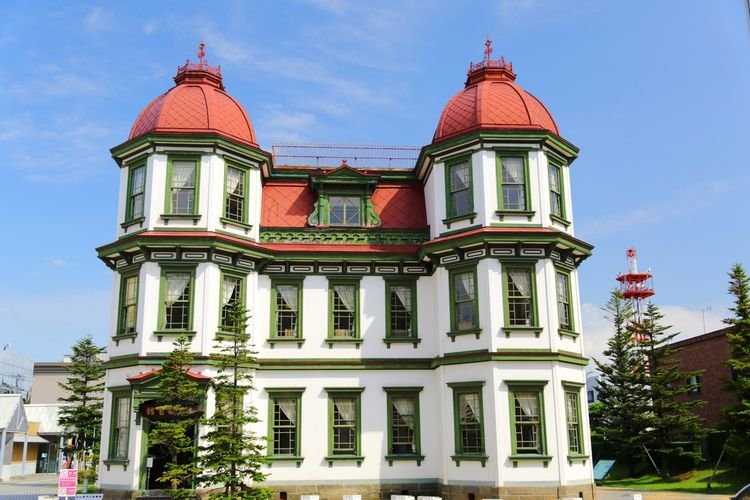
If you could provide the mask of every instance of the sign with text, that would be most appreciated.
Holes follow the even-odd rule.
[[[78,469],[62,469],[59,471],[58,486],[58,497],[74,497],[76,494],[78,474]]]

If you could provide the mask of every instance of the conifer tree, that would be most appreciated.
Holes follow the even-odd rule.
[[[200,416],[195,407],[204,399],[204,391],[197,382],[188,375],[193,359],[193,354],[189,351],[190,341],[186,336],[180,336],[175,341],[173,350],[166,358],[159,373],[159,387],[160,397],[159,404],[154,408],[156,413],[169,416],[170,418],[156,420],[149,434],[149,446],[161,445],[168,455],[163,473],[155,481],[168,484],[172,490],[172,497],[182,497],[180,488],[189,487],[201,470],[197,466],[195,453],[197,437],[197,429]]]
[[[248,405],[247,399],[253,389],[253,372],[256,362],[250,343],[250,337],[247,331],[247,312],[238,300],[231,307],[229,314],[229,331],[220,338],[216,347],[218,354],[214,354],[214,364],[218,373],[211,383],[216,400],[214,414],[205,421],[210,430],[204,435],[207,445],[201,448],[202,453],[200,463],[205,472],[201,482],[206,485],[221,485],[224,491],[211,497],[215,498],[262,498],[267,490],[258,487],[249,492],[248,481],[258,482],[266,478],[260,469],[267,462],[262,452],[264,447],[260,438],[251,431],[249,426],[258,422],[257,411],[253,405]]]
[[[94,476],[90,463],[97,463],[102,421],[104,378],[105,373],[101,356],[106,348],[97,346],[89,334],[75,343],[72,348],[71,362],[66,366],[69,377],[58,385],[69,395],[58,400],[67,404],[60,407],[58,422],[65,431],[66,436],[72,439],[69,451],[77,456],[79,467],[82,471],[81,476],[86,480]]]
[[[645,359],[633,341],[633,333],[628,325],[633,316],[633,309],[619,291],[613,291],[607,304],[604,309],[613,325],[613,333],[604,352],[605,361],[594,360],[596,365],[602,376],[599,385],[599,400],[602,404],[602,412],[600,416],[601,427],[595,430],[618,452],[618,458],[626,462],[631,476],[635,474],[636,465],[644,453],[641,437],[647,425],[647,414],[649,410],[649,393],[645,379]]]
[[[671,327],[662,324],[663,315],[655,304],[648,303],[640,321],[631,323],[633,338],[639,339],[638,348],[647,361],[646,383],[650,394],[650,410],[646,414],[648,422],[642,435],[644,445],[658,456],[660,462],[659,471],[662,477],[666,479],[671,478],[670,470],[675,458],[687,459],[695,465],[701,460],[701,451],[690,445],[679,445],[675,442],[691,441],[703,435],[700,418],[691,410],[705,403],[701,400],[687,400],[679,397],[689,393],[695,386],[684,383],[692,377],[699,375],[701,371],[682,371],[679,367],[679,360],[674,357],[675,351],[669,344],[679,332],[670,332]]]
[[[734,305],[730,309],[734,316],[723,321],[733,327],[727,335],[731,349],[731,357],[726,363],[731,370],[732,376],[729,385],[737,397],[738,403],[725,410],[725,419],[730,435],[728,446],[735,456],[735,462],[739,468],[750,468],[750,279],[741,264],[735,263],[729,273],[729,292],[732,296]]]

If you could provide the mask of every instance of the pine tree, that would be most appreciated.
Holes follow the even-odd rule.
[[[700,371],[685,372],[679,369],[679,360],[674,357],[676,350],[670,347],[670,343],[678,333],[669,331],[671,327],[662,324],[663,315],[655,304],[649,302],[640,322],[632,322],[631,327],[635,338],[640,339],[638,346],[647,361],[647,386],[650,392],[651,409],[647,413],[648,423],[643,436],[643,443],[659,457],[661,476],[667,480],[670,476],[670,465],[675,463],[676,458],[686,459],[697,465],[701,458],[701,451],[690,445],[676,445],[676,441],[693,440],[704,435],[700,419],[692,410],[705,402],[700,400],[684,400],[681,396],[690,392],[695,387],[684,382],[691,377],[699,375]]]
[[[168,456],[163,473],[156,481],[169,484],[173,497],[183,496],[180,488],[189,487],[200,471],[196,463],[195,449],[196,435],[200,416],[194,407],[203,400],[205,393],[198,383],[187,374],[193,361],[193,354],[189,351],[190,341],[186,336],[181,336],[175,340],[173,350],[166,358],[159,373],[159,391],[161,395],[159,403],[154,409],[158,414],[169,415],[169,419],[155,421],[149,436],[149,446],[162,445]]]
[[[633,333],[628,325],[633,316],[633,309],[619,291],[613,291],[609,301],[604,309],[613,325],[613,336],[608,340],[607,348],[603,353],[607,360],[603,362],[594,359],[596,365],[602,376],[599,385],[599,401],[604,405],[600,416],[601,428],[595,429],[618,454],[618,458],[626,462],[631,476],[635,475],[636,465],[644,453],[641,437],[647,425],[647,414],[650,410],[648,390],[645,379],[645,359],[633,341]]]
[[[248,427],[259,421],[256,408],[246,404],[246,398],[253,390],[253,372],[256,362],[247,330],[247,313],[239,301],[233,304],[229,312],[230,331],[215,346],[218,352],[213,358],[218,373],[211,383],[216,400],[214,414],[205,421],[210,430],[204,436],[207,446],[201,448],[202,454],[199,462],[206,473],[202,478],[203,485],[223,485],[224,492],[211,497],[219,498],[262,498],[264,489],[257,489],[254,494],[248,491],[247,481],[260,482],[267,476],[259,470],[266,462],[261,441]]]
[[[743,468],[750,468],[750,280],[741,264],[735,263],[729,273],[729,292],[733,297],[735,305],[729,309],[735,315],[723,321],[733,327],[727,335],[731,348],[731,357],[726,363],[731,370],[732,378],[728,384],[737,397],[738,403],[725,410],[725,419],[730,435],[728,446],[734,455],[737,466]]]
[[[89,335],[77,341],[72,348],[71,362],[66,367],[69,374],[67,379],[58,385],[69,395],[58,400],[67,404],[60,407],[58,422],[72,442],[68,450],[77,456],[82,478],[86,480],[94,477],[95,473],[90,464],[97,463],[102,421],[104,378],[105,373],[101,356],[105,350],[94,343],[93,338]]]

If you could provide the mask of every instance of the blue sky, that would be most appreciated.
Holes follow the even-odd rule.
[[[4,232],[0,253],[5,266],[0,283],[0,343],[12,342],[11,351],[42,361],[61,359],[75,340],[90,332],[101,345],[108,339],[111,273],[95,256],[94,248],[115,238],[118,171],[107,150],[125,140],[137,115],[148,102],[171,87],[176,66],[195,56],[198,41],[205,40],[209,64],[221,64],[227,90],[246,106],[262,148],[283,141],[357,144],[428,144],[447,99],[462,88],[468,63],[480,60],[487,35],[494,41],[494,55],[512,61],[520,85],[540,98],[555,117],[563,136],[582,149],[571,170],[576,235],[596,246],[594,255],[582,265],[580,273],[587,351],[596,355],[609,334],[599,308],[606,302],[617,272],[626,270],[625,249],[637,246],[640,266],[655,272],[656,301],[683,336],[695,335],[719,327],[727,314],[726,273],[734,261],[748,265],[747,190],[750,180],[747,157],[750,77],[750,30],[744,0],[685,0],[605,2],[583,0],[409,1],[402,2],[301,0],[257,2],[4,2],[0,26],[0,45],[4,58],[0,72],[0,218]]]

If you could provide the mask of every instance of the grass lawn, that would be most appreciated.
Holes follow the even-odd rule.
[[[654,474],[645,475],[638,478],[607,479],[600,485],[606,487],[626,488],[650,490],[677,491],[695,493],[708,493],[706,487],[711,476],[712,468],[691,471],[677,476],[667,482]],[[719,468],[714,476],[710,493],[717,494],[733,494],[746,484],[750,483],[750,477],[739,477],[733,468]]]

